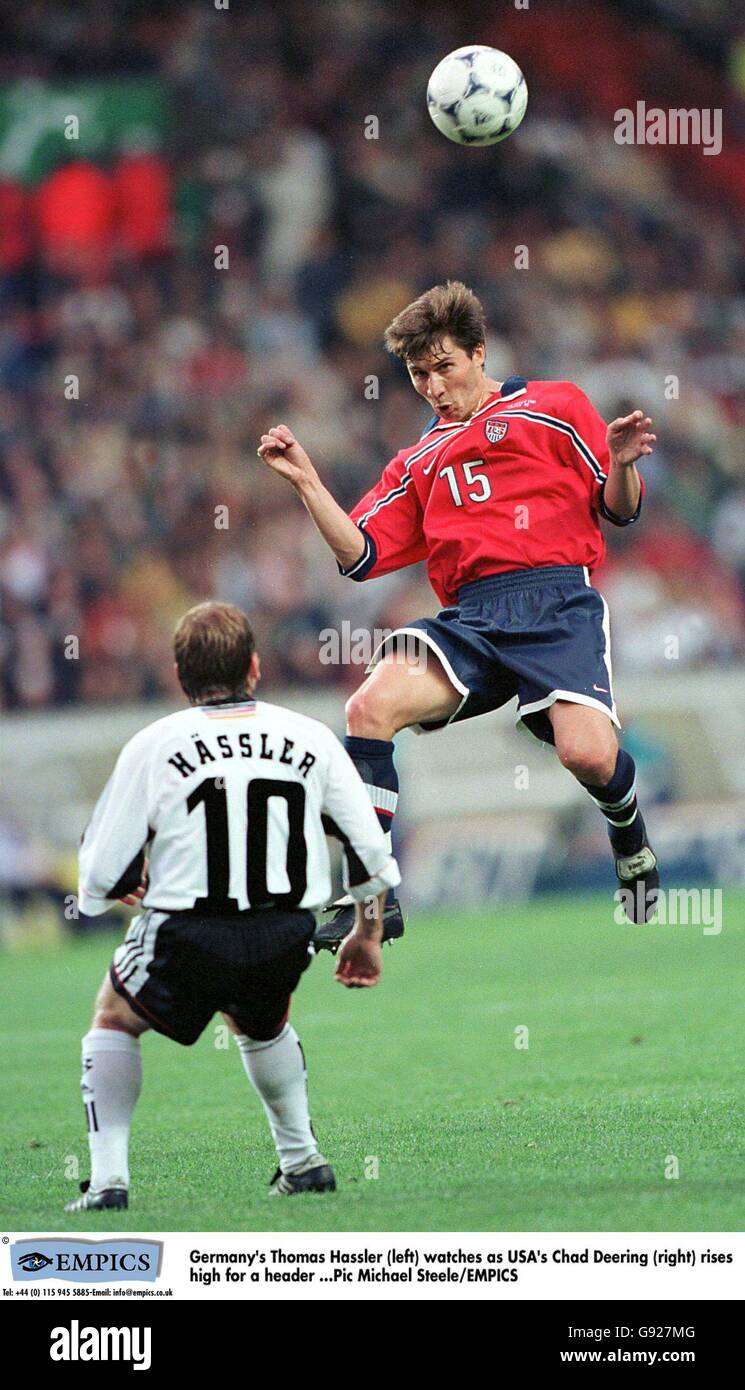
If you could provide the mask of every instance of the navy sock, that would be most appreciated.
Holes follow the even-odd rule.
[[[628,856],[638,852],[644,843],[646,835],[645,825],[636,799],[636,770],[634,760],[626,750],[619,749],[616,765],[612,778],[604,787],[582,783],[607,820],[609,837],[614,851],[620,856]]]
[[[391,831],[393,819],[397,808],[399,784],[397,773],[393,759],[394,745],[392,741],[346,735],[344,745],[365,784],[382,829],[387,833]],[[386,905],[395,900],[393,890],[388,890]]]

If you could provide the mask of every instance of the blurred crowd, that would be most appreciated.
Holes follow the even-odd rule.
[[[260,433],[279,420],[290,424],[342,504],[354,504],[398,448],[415,440],[427,419],[400,366],[385,356],[380,338],[387,321],[418,292],[447,277],[465,279],[479,294],[489,315],[489,374],[575,380],[608,419],[638,405],[654,416],[659,443],[645,471],[648,500],[639,526],[608,534],[609,558],[595,578],[611,603],[615,658],[623,670],[707,666],[745,658],[745,317],[741,187],[721,188],[701,151],[615,145],[611,110],[590,102],[572,72],[579,25],[627,75],[627,44],[649,54],[657,84],[635,89],[651,103],[686,105],[686,71],[702,72],[701,36],[728,134],[742,128],[741,66],[724,7],[708,7],[720,22],[698,29],[694,0],[649,6],[648,49],[634,7],[569,4],[536,45],[537,14],[510,6],[485,24],[474,7],[337,0],[217,9],[205,3],[80,5],[36,0],[17,13],[0,62],[1,83],[146,76],[162,82],[172,116],[163,150],[129,149],[97,170],[72,163],[59,177],[101,183],[102,214],[69,243],[60,229],[52,193],[69,198],[70,183],[47,189],[30,243],[7,247],[0,283],[0,631],[5,705],[24,708],[155,698],[174,691],[169,647],[172,625],[189,604],[214,594],[244,606],[254,617],[266,685],[306,681],[354,686],[362,671],[319,661],[320,633],[390,626],[436,610],[421,566],[370,584],[344,583],[294,495],[255,456]],[[531,100],[521,132],[492,150],[460,150],[430,126],[423,97],[429,72],[444,52],[473,39],[506,48],[526,71]]]

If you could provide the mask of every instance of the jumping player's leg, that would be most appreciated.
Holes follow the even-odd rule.
[[[636,797],[636,769],[632,756],[619,746],[614,727],[609,718],[598,710],[579,703],[558,700],[548,709],[557,753],[563,765],[568,768],[587,791],[606,819],[620,883],[640,880],[645,896],[649,887],[649,902],[625,903],[627,913],[635,920],[644,920],[655,901],[653,895],[657,886],[656,859],[647,844],[646,828]]]
[[[398,777],[394,762],[393,736],[403,728],[438,720],[447,721],[457,709],[463,698],[448,677],[440,660],[424,643],[413,636],[404,646],[386,653],[346,705],[347,727],[345,746],[365,785],[390,850],[391,846],[391,828],[398,801]],[[331,920],[320,924],[314,938],[316,947],[335,950],[354,925],[354,905],[350,897],[333,904],[335,914]],[[404,920],[393,891],[387,895],[384,916],[384,941],[403,936]]]
[[[552,726],[556,750],[561,762],[584,786],[605,787],[613,778],[619,750],[615,729],[610,719],[598,710],[580,703],[558,700],[546,711]]]
[[[450,718],[463,698],[449,680],[440,661],[422,644],[418,644],[418,652],[390,652],[383,657],[346,705],[347,729],[346,748],[366,785],[382,829],[389,835],[398,800],[398,778],[394,763],[394,735],[403,729],[420,723]]]
[[[416,652],[387,652],[348,701],[346,707],[347,725],[350,735],[388,741],[402,729],[415,724],[449,717],[456,709],[462,698],[449,679],[440,661],[423,643],[418,643]]]
[[[107,972],[97,996],[90,1030],[82,1039],[82,1073],[81,1086],[86,1116],[91,1164],[90,1182],[84,1197],[68,1205],[68,1210],[89,1209],[100,1193],[126,1194],[129,1184],[128,1146],[131,1118],[141,1089],[142,1073],[139,1038],[148,1026],[114,990]],[[110,1206],[127,1204],[125,1197],[111,1197],[105,1204]]]

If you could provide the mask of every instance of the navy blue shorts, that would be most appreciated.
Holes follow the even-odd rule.
[[[442,610],[435,618],[418,619],[390,635],[374,655],[372,665],[388,650],[405,640],[407,651],[412,638],[419,637],[438,656],[461,701],[451,718],[414,726],[416,732],[432,732],[447,725],[498,709],[517,696],[519,721],[542,741],[553,743],[552,727],[545,711],[557,700],[576,702],[602,711],[620,728],[612,692],[608,611],[604,598],[591,585],[584,567],[559,566],[504,573],[482,579],[461,588],[456,606]]]

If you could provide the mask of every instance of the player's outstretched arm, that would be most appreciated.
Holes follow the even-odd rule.
[[[343,569],[352,568],[365,552],[365,541],[359,530],[321,481],[311,460],[287,426],[278,425],[262,436],[257,453],[265,464],[290,483],[301,498],[318,530]]]
[[[382,955],[383,915],[386,892],[363,903],[357,901],[355,926],[339,950],[335,979],[349,988],[370,988],[379,982],[382,966]]]
[[[607,443],[609,452],[610,468],[605,488],[605,502],[610,511],[620,518],[631,518],[637,510],[642,486],[635,465],[638,459],[652,454],[657,435],[650,432],[652,420],[639,409],[629,415],[612,421],[607,430]]]

